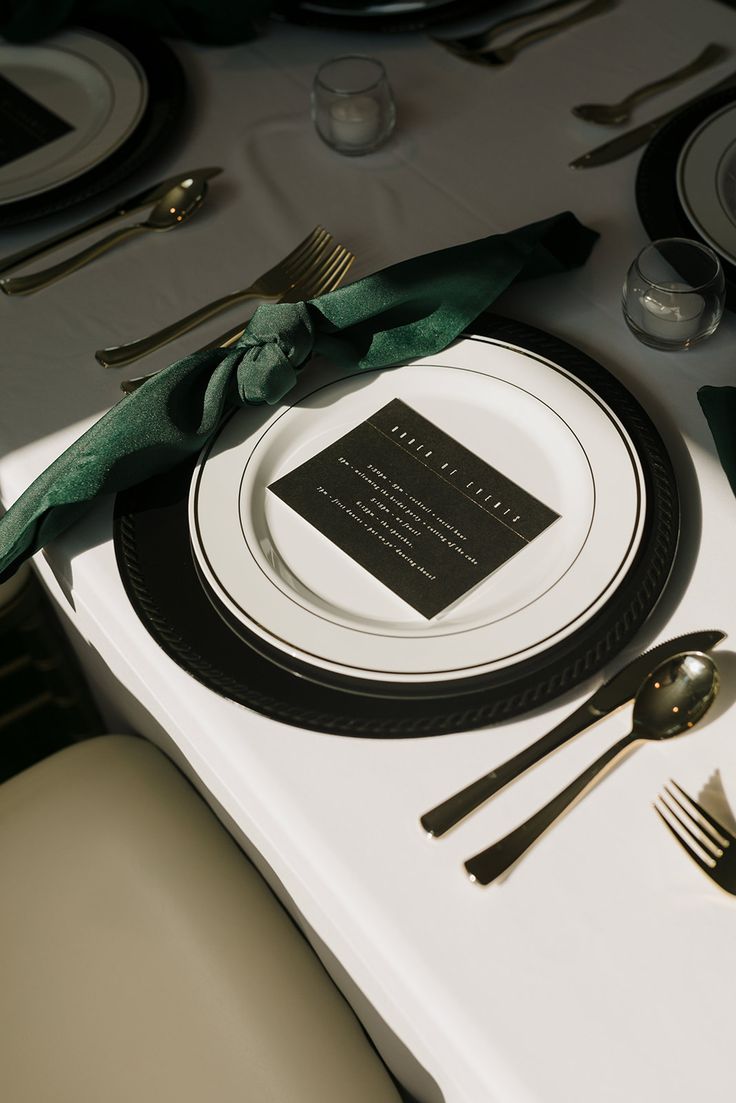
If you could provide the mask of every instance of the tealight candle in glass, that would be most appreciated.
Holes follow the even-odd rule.
[[[331,147],[341,153],[354,156],[369,153],[384,143],[393,131],[396,117],[394,102],[384,67],[377,59],[360,55],[351,55],[327,61],[319,68],[313,83],[311,102],[313,120],[319,136]]]
[[[661,350],[684,350],[712,334],[721,320],[725,303],[725,279],[718,256],[706,245],[687,238],[671,238],[655,241],[645,247],[631,265],[624,284],[622,308],[627,325],[641,342]]]

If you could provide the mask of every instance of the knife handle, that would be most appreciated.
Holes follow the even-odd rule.
[[[488,800],[508,784],[604,715],[590,708],[586,702],[554,728],[532,744],[423,815],[419,822],[430,836],[439,837]]]
[[[609,748],[566,787],[526,821],[504,837],[464,863],[465,869],[472,881],[481,885],[487,885],[507,871],[541,836],[593,783],[600,774],[620,756],[629,751],[641,740],[635,729]]]
[[[92,231],[112,223],[142,209],[147,203],[141,203],[136,205],[126,207],[122,205],[114,211],[108,210],[85,221],[71,230],[66,230],[43,241],[18,251],[0,260],[0,276],[4,275],[16,268],[30,261],[39,259],[58,248],[71,243]]]
[[[27,295],[46,287],[81,268],[126,239],[144,232],[148,228],[141,223],[120,228],[71,257],[55,265],[35,273],[24,276],[0,278],[0,288],[6,295]]]

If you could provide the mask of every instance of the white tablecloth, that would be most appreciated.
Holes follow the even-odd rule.
[[[419,830],[418,815],[552,726],[592,691],[600,677],[535,715],[488,730],[409,740],[350,739],[308,732],[269,721],[206,690],[161,653],[125,599],[111,544],[111,503],[107,502],[35,560],[116,720],[167,747],[199,784],[302,923],[395,1073],[422,1103],[645,1103],[731,1098],[731,1010],[736,972],[736,902],[717,891],[673,844],[650,805],[670,775],[694,792],[719,768],[727,794],[736,802],[736,747],[732,736],[736,656],[720,647],[724,686],[711,716],[690,738],[639,749],[543,838],[506,881],[481,889],[466,880],[461,861],[521,821],[627,728],[627,712],[611,717],[511,787],[445,839],[431,842]],[[514,287],[498,303],[498,311],[542,327],[582,348],[619,377],[646,407],[671,450],[683,497],[683,536],[677,565],[664,597],[635,642],[604,673],[653,642],[696,628],[716,627],[736,635],[736,506],[695,396],[699,385],[733,382],[736,324],[729,314],[714,337],[688,354],[662,354],[634,342],[620,315],[620,288],[628,263],[646,241],[633,198],[638,153],[597,170],[573,172],[567,162],[610,135],[570,115],[575,102],[611,100],[690,59],[710,40],[736,47],[736,13],[714,0],[622,0],[617,8],[492,70],[462,63],[421,35],[386,36],[274,26],[251,44],[217,49],[174,43],[191,83],[190,115],[180,140],[139,182],[210,163],[224,166],[203,209],[182,232],[139,239],[35,297],[0,301],[4,386],[0,414],[0,489],[7,505],[88,421],[118,399],[120,374],[102,370],[92,356],[97,347],[136,337],[253,278],[320,222],[357,254],[356,277],[405,257],[507,229],[568,208],[602,235],[587,265],[572,273]],[[366,158],[342,158],[321,144],[310,123],[307,93],[320,61],[350,51],[374,53],[385,62],[397,99],[399,126],[389,146]],[[73,212],[1,234],[2,255],[76,220]],[[727,74],[727,62],[636,112],[641,122]],[[171,361],[190,347],[186,339],[150,357],[145,369]],[[197,335],[203,340],[225,328],[222,318]]]

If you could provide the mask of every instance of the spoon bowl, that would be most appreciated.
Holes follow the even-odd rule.
[[[30,275],[0,279],[0,288],[6,295],[21,295],[33,293],[76,271],[127,239],[151,231],[165,232],[184,224],[203,203],[207,193],[207,181],[204,175],[195,174],[168,189],[164,195],[156,202],[147,219],[119,229],[58,264]]]
[[[572,107],[572,112],[576,117],[588,122],[603,125],[618,126],[626,123],[631,119],[632,111],[626,104],[606,104],[586,103]]]
[[[166,231],[174,228],[191,217],[204,201],[207,193],[207,181],[197,177],[192,177],[172,187],[155,205],[146,220],[139,225],[158,231]]]
[[[657,667],[647,678],[637,692],[632,716],[633,726],[632,734],[636,739],[657,740],[670,738],[688,731],[704,716],[715,700],[720,684],[717,668],[711,657],[703,653],[691,652],[673,656]]]

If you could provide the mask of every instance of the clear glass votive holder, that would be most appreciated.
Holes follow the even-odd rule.
[[[395,104],[384,66],[375,58],[359,55],[351,55],[333,59],[322,64],[315,75],[311,96],[312,117],[318,134],[330,147],[343,154],[353,156],[367,154],[382,145],[393,132],[396,117]]]
[[[641,342],[655,348],[668,351],[685,350],[713,333],[721,320],[725,303],[725,280],[721,264],[715,252],[702,243],[686,238],[668,238],[652,242],[641,251],[632,264],[624,282],[622,307],[625,320],[629,328]]]

